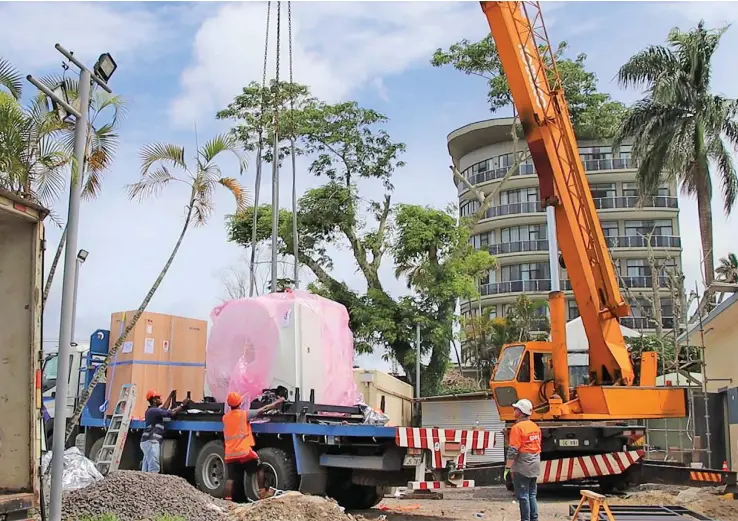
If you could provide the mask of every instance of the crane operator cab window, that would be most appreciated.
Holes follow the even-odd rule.
[[[552,353],[540,352],[538,353],[533,353],[533,357],[534,381],[540,381],[544,382],[553,380],[553,374],[551,361],[552,359]]]
[[[502,355],[497,365],[497,369],[494,374],[493,381],[511,381],[515,379],[523,356],[524,349],[524,345],[515,345],[513,346],[508,346],[503,350]]]

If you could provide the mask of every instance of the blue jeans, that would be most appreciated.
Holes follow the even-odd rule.
[[[140,447],[143,453],[142,470],[144,472],[160,473],[160,444],[158,441],[148,440],[141,442]]]
[[[515,494],[519,504],[521,517],[521,521],[538,521],[537,492],[537,478],[529,478],[518,473],[513,474],[513,482]]]

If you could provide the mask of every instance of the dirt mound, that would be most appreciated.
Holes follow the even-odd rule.
[[[674,487],[669,490],[648,490],[631,493],[624,497],[616,498],[608,498],[608,504],[667,505],[679,505],[698,513],[719,520],[738,520],[738,501],[731,499],[725,499],[716,494],[715,490],[711,489],[681,488]]]
[[[231,510],[228,521],[310,521],[314,520],[327,521],[353,521],[354,517],[346,513],[335,501],[320,497],[303,495],[297,492],[289,492],[282,495],[254,503],[237,506]]]
[[[133,521],[150,520],[164,515],[182,518],[186,521],[226,521],[229,503],[212,497],[197,490],[181,477],[135,471],[117,471],[108,475],[103,480],[81,489],[65,492],[62,499],[62,520],[71,521],[111,514],[121,521]]]

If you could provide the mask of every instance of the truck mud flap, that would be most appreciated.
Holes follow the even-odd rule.
[[[464,468],[464,477],[475,482],[475,487],[485,487],[505,484],[504,473],[504,462],[499,462],[501,463],[491,464],[469,465]]]
[[[647,483],[688,486],[693,487],[726,487],[725,493],[738,493],[737,478],[738,473],[731,471],[725,471],[713,469],[699,469],[648,460],[644,460],[640,466],[639,479],[640,483]]]
[[[616,520],[622,521],[714,521],[713,519],[689,510],[681,506],[633,505],[608,505]],[[607,521],[607,517],[605,513],[601,511],[598,520],[591,519],[591,513],[588,506],[584,505],[581,509],[577,519],[571,521]],[[569,510],[569,516],[573,516],[578,505],[570,505]]]

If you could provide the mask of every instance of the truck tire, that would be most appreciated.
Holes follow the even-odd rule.
[[[224,448],[223,443],[219,440],[212,440],[204,445],[198,454],[195,465],[194,478],[196,486],[199,490],[217,498],[224,498],[226,480],[228,479],[224,458]],[[235,476],[233,481],[238,481]]]
[[[359,485],[352,483],[346,483],[331,491],[330,495],[344,508],[351,511],[362,510],[368,510],[380,503],[384,497],[385,491],[383,487],[363,485]]]
[[[265,476],[265,486],[267,489],[272,487],[278,490],[287,491],[293,491],[299,489],[299,476],[297,472],[296,464],[293,456],[282,449],[267,447],[257,451]],[[245,494],[248,499],[254,501],[259,500],[257,476],[254,472],[253,474],[244,474],[243,489]]]
[[[96,463],[98,453],[99,453],[103,445],[104,437],[100,437],[91,445],[90,451],[86,458],[90,459],[94,463]]]

